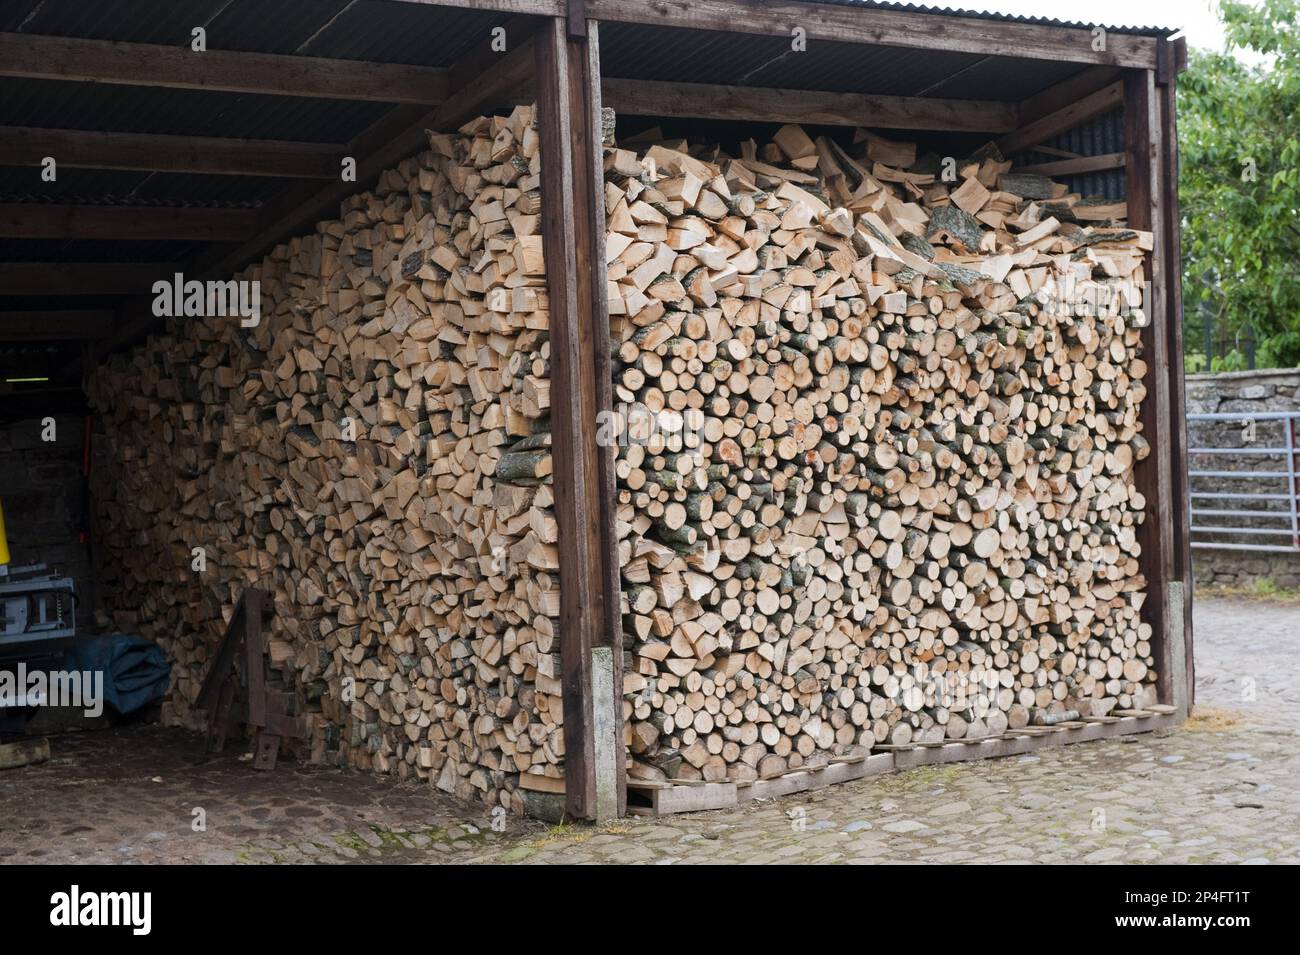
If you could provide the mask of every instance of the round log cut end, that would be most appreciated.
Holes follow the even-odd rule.
[[[670,447],[620,448],[617,475],[626,632],[634,676],[627,686],[635,760],[695,748],[718,759],[726,779],[762,778],[858,748],[977,739],[1126,706],[1152,688],[1154,662],[1141,618],[1144,593],[1136,542],[1146,503],[1134,485],[1133,466],[1150,452],[1139,421],[1146,369],[1139,333],[1127,320],[1127,293],[1142,285],[1144,233],[1123,230],[1124,204],[1093,205],[1041,176],[1012,175],[1007,162],[981,154],[959,163],[956,182],[916,168],[917,148],[864,132],[853,150],[786,125],[766,144],[746,143],[736,156],[675,141],[606,149],[609,276],[615,379],[626,401],[701,412],[689,457]],[[657,479],[670,464],[681,480]]]

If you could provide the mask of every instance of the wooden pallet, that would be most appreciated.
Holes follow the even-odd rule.
[[[628,780],[628,814],[661,816],[684,812],[735,808],[757,799],[768,799],[822,788],[871,776],[920,766],[1019,755],[1047,747],[1145,732],[1175,726],[1174,708],[1162,706],[1101,717],[1090,717],[1049,727],[1027,727],[995,737],[901,746],[877,745],[871,755],[840,757],[814,767],[803,767],[772,778],[741,782],[708,782],[689,780]]]

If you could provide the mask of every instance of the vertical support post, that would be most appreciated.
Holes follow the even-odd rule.
[[[1182,616],[1187,706],[1194,704],[1195,686],[1193,651],[1193,570],[1191,556],[1190,509],[1191,505],[1186,412],[1187,414],[1184,355],[1184,322],[1181,263],[1181,221],[1179,195],[1180,165],[1177,132],[1177,79],[1187,63],[1186,39],[1180,38],[1171,42],[1162,39],[1158,45],[1164,85],[1160,89],[1160,112],[1163,152],[1162,159],[1165,200],[1163,211],[1163,242],[1156,250],[1164,256],[1165,266],[1170,358],[1169,364],[1171,456],[1174,491],[1173,578],[1182,583]],[[1210,359],[1207,348],[1207,372]]]
[[[550,324],[553,476],[560,562],[560,628],[565,756],[566,811],[571,817],[602,822],[620,815],[625,808],[620,591],[614,529],[614,447],[601,447],[597,439],[599,414],[611,410],[612,394],[606,276],[598,38],[595,22],[561,16],[549,19],[536,36],[537,97],[541,156],[543,250],[547,276]]]
[[[1187,712],[1187,701],[1184,612],[1186,603],[1183,582],[1174,578],[1174,524],[1182,520],[1182,507],[1175,507],[1172,434],[1183,411],[1171,408],[1171,382],[1167,304],[1168,236],[1164,228],[1166,196],[1163,173],[1166,156],[1163,150],[1160,106],[1153,70],[1132,70],[1124,79],[1124,108],[1128,219],[1130,227],[1153,232],[1156,246],[1148,259],[1147,325],[1141,332],[1145,364],[1147,395],[1141,410],[1142,429],[1151,447],[1150,456],[1135,467],[1135,484],[1145,500],[1145,519],[1138,532],[1142,569],[1147,581],[1147,598],[1143,608],[1144,620],[1151,625],[1157,653],[1157,691],[1162,703],[1172,703],[1183,718]]]

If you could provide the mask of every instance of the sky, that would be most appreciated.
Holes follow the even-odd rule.
[[[1121,26],[1149,26],[1182,28],[1190,46],[1215,50],[1223,50],[1224,35],[1213,8],[1212,0],[997,0],[993,2],[979,2],[975,0],[949,0],[945,3],[929,0],[939,5],[972,10],[1032,16],[1044,16],[1058,19]],[[1256,57],[1238,52],[1238,57],[1252,62]]]

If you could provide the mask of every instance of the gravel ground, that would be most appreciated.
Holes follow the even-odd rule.
[[[283,765],[273,773],[256,773],[238,755],[204,760],[199,737],[146,725],[55,737],[48,764],[0,772],[0,862],[208,862],[761,863],[874,862],[1295,863],[1300,855],[1300,604],[1209,598],[1196,606],[1197,710],[1185,728],[1050,749],[1020,757],[920,768],[723,811],[656,819],[632,818],[606,828],[554,827],[498,816],[412,783],[400,783],[350,772]]]

